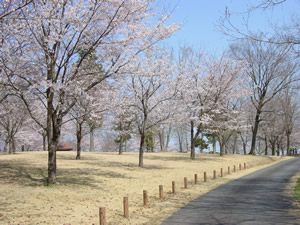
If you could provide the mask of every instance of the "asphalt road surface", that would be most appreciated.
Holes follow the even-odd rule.
[[[285,193],[285,189],[290,180],[290,178],[300,171],[300,158],[294,158],[274,165],[251,174],[237,180],[221,186],[202,196],[192,201],[163,222],[161,225],[195,225],[203,224],[250,225],[275,225],[280,224],[285,225],[296,224],[300,224],[300,217],[297,217],[289,212],[293,207],[291,197]]]

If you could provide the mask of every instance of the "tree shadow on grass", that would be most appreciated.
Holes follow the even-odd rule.
[[[26,186],[36,187],[43,186],[47,185],[47,168],[45,167],[31,166],[30,163],[21,163],[17,160],[12,162],[0,162],[0,183],[6,184]],[[58,185],[63,185],[70,186],[68,185],[87,186],[97,188],[101,187],[101,183],[103,183],[103,178],[132,179],[132,178],[123,174],[112,171],[103,171],[98,168],[57,168],[57,179]]]
[[[133,171],[139,169],[153,170],[168,169],[168,167],[160,166],[161,165],[147,164],[142,167],[143,168],[138,167],[138,163],[121,162],[111,161],[100,161],[96,162],[85,162],[86,164],[95,166],[99,168],[103,167],[104,168],[121,168],[125,170],[128,170]]]
[[[190,159],[190,155],[180,156],[174,155],[176,156],[172,156],[156,155],[145,155],[145,159],[155,160],[170,161],[175,161],[192,162],[197,162],[214,161],[222,161],[222,157],[212,157],[210,158],[198,156],[193,160]]]

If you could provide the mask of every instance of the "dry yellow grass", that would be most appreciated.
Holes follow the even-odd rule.
[[[117,153],[82,153],[82,160],[75,160],[75,152],[57,152],[57,166],[58,184],[54,186],[46,186],[45,182],[47,174],[47,152],[31,152],[29,153],[18,153],[14,155],[0,155],[0,224],[70,224],[74,225],[81,224],[99,224],[99,207],[106,207],[107,224],[117,225],[122,224],[157,224],[191,200],[213,189],[218,186],[262,168],[289,158],[240,155],[227,155],[223,157],[216,155],[206,154],[198,155],[196,160],[190,160],[188,154],[182,153],[146,153],[144,160],[145,168],[137,168],[138,153],[126,153],[120,157]],[[130,212],[130,219],[123,218],[123,199],[126,195],[129,199]],[[147,190],[149,197],[149,208],[143,208],[143,190]],[[164,201],[159,200],[158,191],[159,184],[164,186]],[[171,181],[176,181],[177,195],[172,195],[171,190]],[[183,189],[183,182],[184,176],[188,178],[189,185],[188,189]],[[247,163],[247,170],[239,171],[239,163]],[[196,173],[198,174],[199,183],[195,186],[192,182]],[[203,182],[203,171],[207,171],[208,182]],[[217,170],[218,179],[212,180],[213,170]],[[219,177],[221,168],[223,168],[225,176],[223,178]],[[232,174],[228,176],[227,169],[230,165]],[[233,165],[237,165],[237,172],[233,173]]]

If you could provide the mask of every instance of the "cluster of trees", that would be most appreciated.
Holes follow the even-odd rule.
[[[139,139],[139,166],[143,168],[143,156],[145,149],[152,152],[158,143],[161,151],[167,151],[172,136],[178,144],[179,152],[190,151],[191,159],[195,159],[197,146],[202,150],[211,144],[215,154],[217,141],[222,155],[230,151],[237,152],[238,142],[242,143],[244,152],[252,154],[261,153],[260,142],[264,143],[266,155],[270,146],[273,154],[281,150],[290,154],[292,148],[297,146],[297,135],[299,135],[299,113],[297,105],[298,63],[290,43],[273,43],[250,39],[235,41],[228,50],[218,57],[212,57],[202,51],[197,51],[191,46],[181,46],[178,51],[163,48],[158,44],[180,28],[175,24],[165,25],[170,15],[156,11],[154,1],[117,0],[105,1],[90,0],[80,1],[54,0],[50,1],[19,1],[2,1],[3,5],[0,12],[1,35],[0,40],[0,128],[4,151],[15,152],[17,145],[33,147],[36,142],[48,150],[48,184],[56,183],[56,154],[57,146],[63,135],[76,134],[77,160],[80,156],[83,136],[88,133],[90,138],[89,150],[94,152],[94,132],[98,130],[108,130],[113,134],[121,155],[128,140]]]

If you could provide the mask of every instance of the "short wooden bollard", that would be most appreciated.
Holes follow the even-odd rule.
[[[184,188],[187,189],[188,187],[187,181],[187,177],[184,177]]]
[[[242,166],[243,165],[239,164],[239,170],[242,170]]]
[[[213,179],[216,179],[216,170],[214,170],[213,173]]]
[[[172,193],[175,194],[176,192],[176,190],[175,181],[172,181]]]
[[[205,171],[204,174],[204,182],[207,182],[207,176]]]
[[[197,184],[198,182],[198,178],[197,174],[194,174],[194,183]]]
[[[148,195],[147,190],[143,190],[143,203],[144,207],[148,207]]]
[[[244,163],[244,169],[246,169],[246,163]]]
[[[129,210],[128,197],[124,197],[123,200],[124,215],[124,217],[128,219],[129,217]]]
[[[234,172],[236,172],[236,165],[234,165]]]
[[[106,212],[105,207],[100,207],[99,209],[99,213],[100,225],[106,225]]]
[[[159,185],[159,197],[162,201],[163,197],[163,185]]]
[[[220,171],[220,176],[223,177],[223,168],[221,168]]]
[[[228,166],[228,174],[230,174],[230,166]]]

